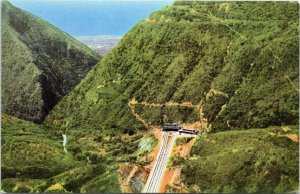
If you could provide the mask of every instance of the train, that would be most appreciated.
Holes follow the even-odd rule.
[[[164,132],[165,131],[177,131],[183,128],[176,123],[165,123],[162,128]]]
[[[168,131],[179,132],[179,134],[184,133],[188,134],[197,135],[198,133],[199,132],[193,129],[185,129],[177,124],[178,123],[165,123],[162,128],[163,131]]]
[[[188,134],[197,135],[198,133],[199,132],[193,129],[181,129],[177,131],[180,133],[178,134],[184,133]]]

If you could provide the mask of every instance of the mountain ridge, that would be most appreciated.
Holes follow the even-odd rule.
[[[186,149],[183,158],[179,153],[170,158],[169,168],[180,169],[180,180],[178,185],[166,185],[167,191],[214,192],[287,192],[295,190],[299,185],[299,147],[298,129],[299,93],[297,89],[299,82],[299,42],[298,38],[299,6],[296,2],[194,2],[176,1],[174,5],[166,7],[154,13],[134,26],[122,39],[98,64],[94,66],[73,90],[60,100],[47,116],[43,125],[36,125],[4,115],[2,119],[4,124],[5,138],[4,156],[6,164],[1,166],[5,171],[4,187],[6,191],[25,191],[62,192],[122,192],[122,181],[126,180],[126,191],[141,191],[149,171],[147,167],[152,162],[159,144],[157,139],[161,133],[159,129],[165,122],[176,122],[186,126],[198,125],[199,135],[194,139],[190,154]],[[43,170],[46,166],[35,165],[47,160],[41,152],[29,158],[32,143],[39,143],[42,150],[47,153],[46,145],[52,141],[51,150],[56,150],[51,162],[63,161],[64,170],[53,164],[50,174],[42,179],[34,179],[28,172],[33,169]],[[24,166],[17,166],[8,162],[11,156],[16,153],[25,157]],[[61,134],[67,135],[68,141],[66,147],[68,153],[64,154],[62,145],[57,142],[62,139]],[[181,143],[187,143],[191,138],[182,137]],[[21,149],[13,149],[14,145],[23,145]],[[42,139],[36,139],[41,135],[46,136]]]
[[[14,7],[14,6],[7,1],[2,1],[2,28],[3,74],[2,91],[3,101],[3,111],[14,116],[39,123],[43,121],[45,117],[48,113],[61,98],[73,89],[73,88],[94,64],[100,60],[100,56],[85,45],[73,38],[65,32],[63,32],[53,25],[30,13]],[[27,70],[29,68],[34,70]]]
[[[299,93],[297,89],[299,81],[298,3],[274,2],[183,2],[179,1],[154,13],[134,26],[110,52],[97,64],[71,93],[60,101],[45,119],[45,125],[58,127],[67,133],[76,134],[104,133],[108,132],[120,135],[151,132],[154,127],[159,127],[167,122],[175,122],[191,126],[197,125],[203,133],[196,140],[191,152],[191,159],[180,158],[177,167],[182,169],[182,181],[191,191],[220,192],[249,192],[284,192],[296,189],[298,177],[296,169],[283,167],[287,158],[291,166],[297,167],[298,161],[298,142],[291,141],[287,135],[298,137],[294,129],[298,127]],[[225,150],[221,148],[231,142],[241,147],[237,152],[243,154],[238,163],[233,163],[227,170],[228,158],[237,156],[234,149]],[[202,174],[198,166],[206,170],[215,165],[209,159],[202,161],[203,152],[218,161],[224,162],[217,168],[212,168],[213,173]],[[215,140],[208,145],[224,145],[216,148],[216,154],[210,154],[210,148],[205,153],[200,149],[211,140],[211,136]],[[280,127],[292,127],[291,134],[282,134]],[[137,156],[136,160],[125,160],[145,166]],[[247,185],[239,182],[250,174]],[[185,103],[193,106],[170,106],[168,105]],[[233,180],[225,179],[228,174],[235,174]],[[129,155],[125,150],[117,153],[121,155]],[[272,155],[263,155],[269,153],[268,148],[272,148]],[[171,187],[169,191],[182,192]],[[267,142],[268,146],[259,146]]]
[[[72,129],[72,122],[77,123],[85,124],[85,119],[89,119],[91,123],[106,124],[110,125],[111,121],[103,120],[101,111],[113,105],[119,109],[119,113],[112,111],[105,115],[108,119],[115,117],[118,126],[127,126],[133,129],[134,117],[128,113],[127,102],[134,97],[138,102],[145,101],[151,103],[180,102],[189,102],[202,105],[202,113],[209,123],[208,127],[214,131],[219,130],[238,128],[266,127],[275,121],[277,126],[283,123],[295,125],[298,121],[297,111],[298,104],[296,100],[298,93],[291,84],[297,85],[298,75],[296,70],[298,69],[296,57],[297,45],[297,11],[294,4],[274,3],[270,4],[264,3],[232,3],[228,4],[234,12],[226,12],[222,3],[192,3],[176,2],[174,6],[170,6],[151,14],[149,18],[140,22],[129,31],[115,48],[97,65],[68,97],[64,98],[46,119],[46,123],[68,123],[68,127]],[[284,101],[278,96],[273,96],[276,107],[267,115],[256,110],[269,109],[259,102],[267,100],[262,94],[256,91],[269,88],[291,99]],[[241,15],[232,15],[238,9],[243,9],[249,12],[254,4],[258,4],[270,12],[265,15],[260,15],[261,9],[255,11],[256,15],[247,15],[246,20],[234,20]],[[239,114],[231,111],[237,104],[238,99],[246,97],[244,105],[245,111],[241,110]],[[156,109],[152,106],[152,110],[144,109],[145,114],[149,111],[161,118],[163,109]],[[77,101],[78,93],[82,95],[84,105],[73,106]],[[281,22],[287,16],[295,19],[288,23],[289,28]],[[129,118],[130,126],[121,122],[123,117]],[[73,112],[81,112],[75,122]],[[270,15],[272,16],[269,22],[261,21]],[[274,11],[279,11],[283,15],[272,15]],[[161,119],[156,118],[156,124],[161,125]],[[270,91],[264,90],[264,95],[268,96]],[[277,89],[277,84],[286,86]],[[96,115],[100,116],[98,120],[93,119]],[[283,49],[289,47],[290,53]],[[257,102],[254,107],[250,101]],[[94,113],[87,118],[90,111]],[[215,18],[223,16],[222,20]],[[175,120],[170,115],[169,120]],[[261,89],[253,90],[256,86]],[[186,118],[178,122],[185,122]],[[288,9],[287,13],[281,12]],[[250,89],[255,92],[249,93]],[[252,112],[249,117],[248,112]],[[139,124],[134,124],[139,128]],[[197,21],[201,18],[201,22]]]

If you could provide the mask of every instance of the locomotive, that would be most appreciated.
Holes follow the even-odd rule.
[[[179,132],[179,134],[183,133],[188,134],[197,135],[198,133],[199,132],[193,129],[185,129],[177,124],[178,123],[165,123],[162,128],[163,131],[168,131]]]
[[[183,128],[176,123],[165,123],[162,128],[164,132],[165,131],[177,131]]]
[[[193,135],[197,135],[198,133],[199,132],[193,129],[181,129],[177,131],[180,133],[178,134],[184,133]]]

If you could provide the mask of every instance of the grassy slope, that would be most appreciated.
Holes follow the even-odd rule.
[[[1,166],[2,186],[2,190],[9,192],[86,192],[120,192],[118,181],[118,164],[121,162],[132,162],[138,164],[142,164],[149,162],[143,160],[143,156],[151,150],[157,142],[153,136],[146,135],[142,132],[130,135],[119,134],[112,131],[98,131],[85,129],[82,133],[73,132],[67,136],[68,140],[67,149],[68,153],[64,152],[62,144],[62,131],[15,118],[7,115],[2,115],[2,162]],[[142,137],[146,142],[139,142]]]
[[[23,182],[23,179],[45,179],[64,171],[71,167],[72,165],[76,165],[70,154],[65,154],[63,148],[61,141],[62,141],[62,137],[57,130],[46,129],[39,125],[34,124],[30,122],[22,120],[6,115],[2,115],[2,133],[1,138],[2,146],[1,177],[3,180],[3,189],[8,191],[14,187],[14,182]],[[5,179],[14,180],[9,182]]]
[[[58,166],[60,160],[62,160],[65,156],[62,145],[61,140],[62,142],[62,136],[56,130],[51,132],[51,129],[46,129],[41,126],[6,115],[2,115],[2,150],[3,154],[2,161],[2,165],[9,168],[9,167],[14,166],[18,168],[22,172],[24,167],[31,166],[41,166],[41,168],[46,169],[50,166]],[[38,176],[40,175],[36,175],[32,174],[32,176]],[[44,163],[48,160],[47,164]],[[5,178],[5,173],[3,175]],[[23,173],[20,174],[21,177]],[[40,176],[43,176],[41,173]]]
[[[66,97],[55,108],[47,118],[46,123],[67,128],[76,128],[80,126],[91,126],[98,129],[105,128],[114,128],[130,130],[141,129],[142,125],[132,115],[127,104],[130,99],[135,98],[139,101],[155,102],[160,103],[171,101],[182,102],[188,101],[194,104],[202,104],[204,116],[208,121],[214,131],[240,128],[266,127],[270,125],[297,124],[298,120],[298,35],[298,7],[296,3],[249,3],[245,2],[233,3],[222,4],[218,3],[197,3],[178,3],[174,6],[168,7],[152,14],[149,18],[140,22],[127,33],[117,46],[92,69],[84,80]],[[167,115],[170,120],[186,122],[189,116]],[[145,108],[145,112],[150,112],[160,118],[165,108],[148,110]],[[178,114],[185,114],[190,111],[178,111]],[[194,112],[190,110],[191,115],[195,122]],[[159,124],[161,119],[156,119],[155,124]],[[226,5],[230,11],[226,12]],[[238,10],[243,9],[243,14]]]
[[[190,158],[182,162],[183,166],[182,176],[182,180],[192,192],[240,192],[244,193],[259,192],[275,192],[279,193],[298,190],[299,184],[299,177],[298,173],[299,169],[299,154],[298,143],[293,141],[286,136],[290,134],[295,134],[298,140],[298,126],[289,126],[287,127],[271,127],[264,129],[255,129],[244,131],[235,130],[226,132],[220,132],[200,137],[195,144],[192,149]],[[286,132],[281,129],[286,128],[291,130]]]
[[[250,129],[275,125],[298,124],[298,29],[298,3],[267,2],[209,3],[176,2],[174,6],[170,6],[152,14],[149,18],[140,22],[129,31],[115,48],[98,63],[69,95],[62,99],[46,119],[46,124],[62,128],[73,137],[75,142],[79,140],[78,133],[82,136],[89,136],[94,133],[98,133],[101,138],[108,138],[104,134],[112,135],[117,138],[127,134],[139,133],[145,127],[132,115],[127,103],[133,98],[139,101],[162,103],[170,101],[181,102],[190,102],[194,104],[201,104],[204,116],[208,120],[210,129],[217,131],[232,129]],[[167,108],[145,107],[138,106],[137,110],[145,120],[157,124],[161,123],[164,113],[168,120],[190,122],[196,121],[195,110],[184,110]],[[277,180],[280,175],[275,176],[274,180],[263,179],[258,181],[263,187],[254,186],[248,191],[277,190],[288,190],[295,187],[296,168],[286,168],[289,187],[285,189],[273,185],[281,182]],[[284,144],[282,149],[274,146],[274,151],[277,157],[283,149],[286,156],[288,147],[292,147],[290,163],[294,165],[297,161],[295,154],[297,149],[294,145]],[[227,185],[227,189],[248,190],[240,186],[236,188],[232,183],[223,183],[223,176],[220,181],[220,188],[212,188],[210,182],[203,183],[208,191],[222,190]],[[131,153],[137,148],[131,147],[132,151],[126,152],[123,148],[113,152],[118,157],[124,158],[119,162],[136,161],[134,157],[127,158],[122,154]],[[285,158],[278,158],[279,162],[274,164],[274,168],[280,172]],[[202,172],[196,171],[195,179],[189,181],[190,185],[196,184]],[[96,148],[81,147],[83,154]],[[247,146],[248,142],[244,141],[245,145],[235,145],[237,149]],[[269,164],[263,162],[262,168],[270,169]],[[252,173],[250,169],[242,169],[241,173]],[[238,166],[234,166],[229,173],[234,173]],[[260,149],[261,154],[268,153],[268,150]],[[251,184],[255,184],[256,180],[249,178]],[[240,154],[250,155],[241,149]],[[108,146],[104,150],[116,149]],[[257,137],[258,130],[252,132]],[[232,180],[239,180],[239,175]],[[242,131],[240,135],[249,133]],[[166,114],[169,109],[172,114]],[[262,161],[269,159],[262,157]],[[254,164],[249,163],[251,169]],[[247,161],[241,160],[239,164]],[[273,145],[272,141],[267,144]],[[225,142],[222,146],[227,147]],[[255,146],[253,150],[259,149]]]
[[[146,20],[140,22],[122,39],[120,43],[93,68],[79,85],[56,106],[46,119],[46,124],[52,127],[58,127],[68,134],[70,141],[67,148],[75,159],[89,165],[103,164],[100,175],[91,177],[91,167],[72,169],[47,180],[46,186],[40,187],[44,192],[48,189],[64,191],[119,191],[118,186],[104,187],[105,183],[113,183],[117,185],[117,166],[119,162],[131,162],[142,164],[139,159],[144,153],[138,152],[140,139],[144,137],[144,127],[132,114],[127,104],[130,99],[135,98],[139,101],[158,102],[174,101],[179,102],[189,101],[194,104],[202,103],[204,114],[214,131],[230,129],[242,129],[256,127],[263,127],[273,124],[297,124],[298,94],[293,85],[298,86],[298,70],[297,7],[297,3],[236,3],[232,2],[222,6],[218,3],[186,3],[177,3],[153,14]],[[160,124],[161,113],[167,110],[155,108],[144,108],[144,117],[156,124]],[[168,119],[187,121],[192,117],[196,120],[194,111],[186,110],[174,110]],[[287,168],[289,182],[294,186],[295,169]],[[227,184],[228,189],[242,190],[241,186],[236,188],[229,183],[224,183],[221,177],[220,190]],[[284,144],[282,149],[274,149],[277,154],[291,146],[294,151],[293,144]],[[262,181],[267,189],[274,186],[274,182]],[[207,190],[214,190],[208,181],[205,186]],[[292,156],[290,163],[295,164],[297,159]],[[281,163],[276,163],[275,168],[282,169]],[[226,140],[230,136],[230,132],[224,132]],[[254,134],[260,134],[259,130],[252,130]],[[201,176],[201,172],[197,171],[195,177]],[[226,5],[233,11],[226,12]],[[237,133],[242,136],[247,131]],[[228,142],[224,140],[223,149]],[[199,183],[190,181],[190,185]],[[236,144],[236,149],[243,145]],[[268,151],[261,149],[261,154]],[[195,156],[202,154],[195,151]],[[241,155],[248,153],[240,151]],[[261,166],[269,168],[266,164]],[[143,113],[143,108],[138,109]],[[283,157],[280,162],[285,161]],[[247,170],[241,172],[252,172]]]
[[[100,58],[98,54],[56,27],[31,14],[13,6],[7,1],[2,1],[2,50],[3,54],[2,67],[2,93],[3,101],[2,108],[5,113],[36,122],[42,122],[45,116],[52,108],[56,104],[58,100],[74,88],[74,87],[82,78],[86,74],[90,68],[98,62]]]

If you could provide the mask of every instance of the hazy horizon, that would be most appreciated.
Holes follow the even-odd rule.
[[[119,1],[98,1],[68,0],[58,1],[60,0],[53,1],[31,0],[26,1],[14,0],[10,0],[11,3],[17,7],[25,10],[40,17],[75,37],[82,36],[96,36],[107,35],[122,36],[141,20],[145,18],[153,12],[160,9],[165,6],[172,4],[173,0],[161,1]]]

